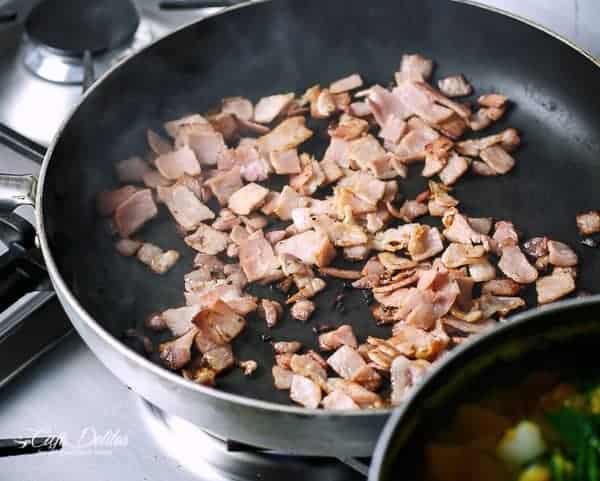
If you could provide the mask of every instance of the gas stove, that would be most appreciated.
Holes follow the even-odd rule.
[[[0,438],[13,439],[16,446],[27,441],[37,454],[0,458],[0,479],[10,481],[30,481],[42,479],[78,480],[83,476],[92,481],[115,480],[273,480],[364,480],[369,460],[296,457],[220,439],[183,420],[154,408],[122,384],[97,360],[72,330],[50,287],[30,223],[34,217],[32,209],[20,208],[15,215],[0,217],[0,258]],[[231,0],[96,0],[87,3],[80,0],[0,0],[0,171],[10,173],[37,173],[45,151],[60,125],[78,101],[85,88],[119,60],[186,23],[217,11],[217,5],[230,4]],[[483,3],[513,11],[562,34],[600,57],[600,34],[595,27],[600,8],[594,0],[573,0],[552,8],[544,1],[488,0]],[[0,455],[6,452],[0,439]]]

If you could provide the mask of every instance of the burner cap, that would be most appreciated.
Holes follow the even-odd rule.
[[[81,56],[86,51],[96,54],[119,46],[133,36],[139,24],[139,15],[131,0],[96,0],[92,1],[72,0],[43,0],[33,8],[26,21],[25,29],[30,38],[36,42],[71,55]]]

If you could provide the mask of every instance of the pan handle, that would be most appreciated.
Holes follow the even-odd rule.
[[[0,210],[12,210],[21,205],[35,205],[35,197],[37,186],[37,177],[33,175],[24,175],[0,174]]]

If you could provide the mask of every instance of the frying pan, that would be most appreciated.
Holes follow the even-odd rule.
[[[599,302],[593,299],[581,301],[566,301],[514,316],[510,322],[469,342],[457,349],[431,373],[426,382],[414,391],[402,406],[394,411],[380,436],[370,465],[368,481],[394,481],[399,479],[398,473],[402,473],[402,479],[417,481],[423,477],[424,447],[427,442],[439,437],[439,432],[447,428],[459,405],[466,402],[478,402],[489,395],[491,389],[510,388],[535,371],[572,373],[583,381],[596,378],[599,366],[597,347],[600,340],[600,329]]]
[[[256,359],[261,367],[253,378],[246,378],[237,370],[221,379],[219,390],[192,384],[127,347],[119,338],[127,328],[140,327],[147,314],[183,304],[183,275],[191,269],[191,252],[177,235],[168,214],[164,212],[138,234],[140,238],[185,254],[165,277],[154,276],[140,263],[117,256],[105,224],[95,215],[95,196],[101,190],[116,187],[113,162],[145,151],[145,129],[161,130],[162,122],[193,112],[205,112],[223,97],[241,95],[255,99],[277,92],[301,91],[317,82],[324,84],[358,70],[367,83],[389,83],[403,53],[418,52],[437,61],[436,78],[461,72],[474,82],[477,92],[499,91],[509,96],[514,107],[493,130],[514,126],[523,132],[524,144],[517,154],[518,165],[509,175],[492,178],[465,177],[454,190],[468,215],[511,219],[528,236],[544,234],[576,246],[575,213],[600,206],[600,142],[600,71],[592,57],[553,35],[513,17],[470,4],[445,1],[279,0],[236,7],[178,30],[115,67],[90,89],[56,136],[44,160],[36,189],[33,178],[3,177],[4,206],[11,206],[36,199],[38,239],[57,295],[78,332],[103,363],[136,392],[160,408],[184,418],[221,437],[261,447],[308,455],[369,456],[390,410],[331,412],[304,409],[291,405],[286,394],[273,389],[270,368],[274,359],[271,347],[260,338],[265,333],[277,340],[296,339],[314,347],[316,337],[310,327],[287,318],[271,331],[253,317],[234,347],[239,359]],[[376,327],[359,292],[343,291],[343,284],[331,281],[319,299],[313,323],[353,324],[359,337],[389,335],[389,329]],[[597,250],[578,248],[583,266],[578,285],[592,292],[600,282],[600,260]],[[400,191],[410,199],[425,188],[425,180],[413,171],[409,181],[401,182]],[[338,294],[345,293],[345,312],[333,309]],[[313,151],[321,155],[327,143],[315,136]],[[280,294],[267,288],[252,293],[277,299]]]

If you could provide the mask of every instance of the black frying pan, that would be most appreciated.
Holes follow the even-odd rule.
[[[592,58],[558,38],[509,16],[472,5],[446,1],[276,0],[240,8],[190,25],[147,48],[112,71],[91,89],[59,134],[45,158],[37,196],[38,230],[46,262],[59,296],[74,325],[99,358],[125,382],[154,404],[220,435],[250,444],[309,454],[369,455],[388,410],[352,413],[318,412],[291,406],[286,394],[274,390],[270,373],[274,353],[259,335],[266,334],[276,339],[298,339],[313,347],[317,338],[310,327],[287,318],[272,332],[253,317],[234,347],[240,359],[255,358],[262,368],[249,380],[236,371],[219,380],[220,390],[197,386],[151,363],[117,340],[126,329],[140,326],[148,313],[183,304],[183,275],[190,270],[192,254],[176,233],[166,211],[139,233],[139,237],[186,254],[169,274],[159,279],[137,262],[119,257],[93,207],[97,192],[116,186],[113,164],[120,159],[144,152],[146,128],[160,129],[163,122],[191,112],[204,112],[225,96],[242,95],[253,99],[283,91],[300,91],[317,82],[324,84],[358,70],[369,83],[389,84],[403,52],[419,52],[437,61],[435,78],[463,72],[479,92],[501,91],[514,102],[510,112],[492,131],[514,126],[523,133],[524,145],[517,153],[518,165],[508,176],[480,179],[468,174],[455,189],[463,210],[470,215],[510,219],[524,230],[523,237],[545,234],[577,246],[574,215],[581,210],[600,207],[600,142],[600,72]],[[332,301],[344,290],[340,282],[330,282],[328,290],[317,298],[318,310],[310,324],[351,322],[362,340],[367,335],[386,336],[390,329],[376,327],[359,292],[346,295],[345,313],[334,310]],[[579,247],[583,267],[579,282],[581,287],[595,292],[600,281],[599,252]],[[425,181],[415,170],[399,190],[409,198],[424,189]],[[268,288],[252,292],[281,300],[280,294]],[[326,142],[315,140],[313,145],[320,156]]]

